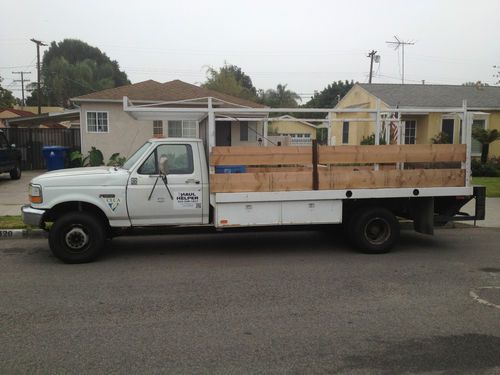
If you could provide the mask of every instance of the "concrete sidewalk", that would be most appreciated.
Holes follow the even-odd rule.
[[[20,180],[11,180],[8,173],[0,174],[0,216],[10,215],[11,216],[17,216],[21,215],[20,209],[22,205],[29,203],[28,198],[28,186],[31,179],[46,172],[45,170],[38,170],[34,171],[23,171],[22,176]]]
[[[489,227],[500,228],[500,198],[486,198],[486,216],[485,220],[477,221],[476,225],[480,227]],[[471,201],[466,205],[462,208],[462,212],[465,212],[473,215],[475,211],[475,202]],[[471,224],[474,222],[464,222]]]

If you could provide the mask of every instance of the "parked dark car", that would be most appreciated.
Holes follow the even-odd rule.
[[[15,180],[21,178],[21,154],[20,150],[16,149],[14,144],[10,144],[7,139],[4,132],[0,129],[0,173],[10,173],[10,177]]]

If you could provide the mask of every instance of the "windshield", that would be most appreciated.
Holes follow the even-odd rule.
[[[149,142],[147,142],[139,148],[124,164],[122,168],[128,170],[133,166],[136,162],[144,153],[150,146],[152,144]]]

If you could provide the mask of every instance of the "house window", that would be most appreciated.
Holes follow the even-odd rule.
[[[94,111],[90,112],[86,112],[87,122],[87,132],[92,133],[106,133],[109,131],[108,124],[108,112],[97,112]]]
[[[343,123],[342,134],[342,144],[348,144],[349,142],[349,123],[348,121],[344,121]]]
[[[168,137],[189,138],[193,138],[197,137],[197,121],[179,120],[174,121],[168,121]]]
[[[244,121],[246,122],[240,122],[240,141],[248,141],[248,122]]]
[[[454,119],[443,119],[442,122],[442,132],[447,135],[446,136],[446,143],[454,143]]]
[[[163,121],[159,120],[155,120],[154,122],[153,120],[153,136],[156,137],[163,137]]]
[[[416,120],[409,120],[405,121],[405,128],[404,143],[407,144],[415,144],[416,142]]]
[[[477,139],[472,138],[471,149],[471,153],[476,155],[480,155],[481,153],[481,143],[476,140]],[[472,125],[472,130],[479,128],[485,129],[486,127],[486,120],[484,119],[474,119]]]

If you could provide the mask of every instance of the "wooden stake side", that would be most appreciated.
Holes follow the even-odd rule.
[[[319,149],[319,161],[321,164],[372,163],[424,162],[456,162],[465,161],[466,157],[466,145],[460,144],[440,144],[424,145],[419,144],[415,145],[371,145],[349,146],[321,146]]]
[[[339,172],[334,170],[330,171],[324,169],[318,171],[320,190],[352,189],[389,188],[413,188],[436,187],[458,187],[465,186],[465,171],[461,169],[436,169],[392,170],[370,170],[348,171]],[[313,186],[310,171],[303,172],[284,172],[229,174],[211,174],[211,193],[224,192],[258,192],[281,191],[297,191],[312,190]]]

